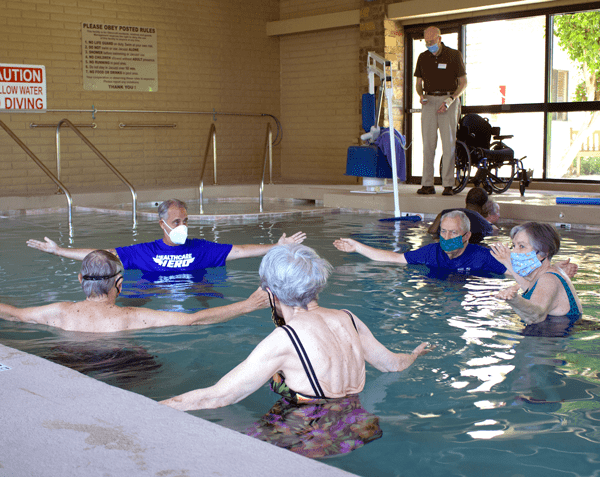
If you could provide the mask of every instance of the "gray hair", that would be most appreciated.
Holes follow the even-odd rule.
[[[441,217],[440,224],[440,228],[442,222],[446,219],[450,219],[459,218],[462,232],[466,233],[470,231],[470,221],[467,215],[463,212],[459,210],[454,210],[445,214]]]
[[[500,205],[496,202],[492,200],[489,200],[484,204],[482,208],[483,212],[482,216],[486,217],[490,215],[499,215],[500,209]]]
[[[516,226],[511,229],[510,236],[512,240],[519,232],[524,231],[528,237],[532,248],[538,253],[540,253],[550,260],[560,249],[560,237],[555,228],[549,224],[533,222],[526,222],[526,223]]]
[[[181,200],[175,199],[164,200],[158,207],[158,212],[159,220],[167,221],[166,220],[168,217],[168,210],[174,206],[178,208],[182,208],[187,211],[187,204]]]
[[[332,266],[312,249],[306,246],[298,244],[276,246],[269,250],[262,260],[259,270],[262,289],[269,288],[274,295],[285,305],[293,307],[299,306],[307,310],[307,305],[318,297],[319,292],[325,288]]]
[[[82,281],[82,288],[87,297],[94,297],[108,295],[109,291],[114,287],[118,278],[118,274],[123,272],[123,266],[118,257],[111,253],[104,250],[96,250],[87,254],[83,261],[81,269]]]

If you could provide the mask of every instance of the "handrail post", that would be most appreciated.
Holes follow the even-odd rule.
[[[267,160],[269,158],[269,163],[270,183],[273,184],[272,179],[272,132],[270,123],[267,123],[267,131],[266,135],[264,151],[265,151],[263,165],[263,169],[261,182],[259,190],[259,210],[262,214],[263,211],[264,193],[264,183]]]
[[[213,123],[213,137],[212,135],[213,141],[213,159],[214,165],[213,163],[214,178],[214,182],[213,180],[214,185],[217,185],[217,164],[216,143],[216,128]]]
[[[68,205],[68,214],[69,228],[71,233],[72,215],[72,198],[69,192],[59,179],[54,176],[54,175],[35,155],[4,123],[5,122],[0,121],[0,125],[6,132],[21,148],[46,174],[59,188],[66,196]]]
[[[127,180],[108,160],[79,130],[69,119],[63,119],[58,123],[56,135],[57,139],[57,164],[60,164],[60,129],[63,124],[69,126],[76,134],[109,168],[120,180],[128,186],[132,195],[132,216],[133,228],[135,228],[137,224],[137,194],[134,188]]]
[[[204,214],[203,207],[203,195],[204,185],[203,178],[205,170],[207,158],[210,149],[211,141],[213,146],[214,170],[214,184],[216,184],[216,165],[217,161],[216,138],[216,128],[213,122],[209,130],[209,131],[203,162],[201,168],[200,176],[199,195],[199,200],[200,204],[199,209],[200,214]]]

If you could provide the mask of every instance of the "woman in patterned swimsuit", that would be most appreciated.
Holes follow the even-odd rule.
[[[161,402],[180,410],[190,410],[220,407],[239,402],[272,379],[272,389],[283,396],[267,415],[248,432],[252,435],[313,458],[348,452],[381,435],[375,418],[361,408],[357,396],[365,384],[365,360],[382,372],[397,372],[408,368],[418,357],[432,350],[428,343],[422,343],[409,354],[391,352],[380,343],[361,320],[348,311],[323,308],[317,302],[318,294],[325,286],[332,266],[306,246],[294,244],[274,247],[263,258],[259,271],[262,286],[272,298],[277,328],[260,343],[245,360],[211,387],[192,391]],[[291,409],[295,420],[300,415],[307,417],[308,432],[295,423],[292,430],[286,421]],[[346,431],[336,431],[336,435],[328,434],[338,419],[345,420]],[[315,421],[320,417],[326,424],[318,430]],[[306,403],[310,406],[298,413],[296,409]],[[356,421],[366,423],[362,431]]]
[[[528,324],[542,323],[550,317],[568,317],[572,323],[580,317],[582,312],[582,305],[568,276],[559,268],[552,265],[550,261],[560,248],[560,237],[554,228],[548,224],[528,222],[515,227],[511,231],[511,237],[513,244],[512,253],[505,245],[499,244],[492,246],[492,255],[498,260],[519,275],[526,279],[525,283],[529,283],[522,295],[517,294],[521,285],[515,285],[499,292],[497,297],[507,301],[524,322]]]

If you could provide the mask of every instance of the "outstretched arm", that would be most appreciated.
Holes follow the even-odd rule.
[[[373,260],[378,261],[393,262],[402,264],[406,264],[407,262],[403,254],[396,253],[396,252],[378,249],[368,246],[349,238],[341,238],[333,242],[333,243],[336,248],[341,251],[350,253],[355,252]]]
[[[264,255],[272,248],[278,245],[299,244],[305,240],[306,234],[302,232],[298,232],[288,238],[285,233],[280,238],[276,244],[257,244],[237,245],[233,245],[232,249],[227,257],[226,261],[242,258],[255,257]]]
[[[428,342],[422,343],[413,350],[410,354],[400,353],[395,353],[389,350],[376,339],[368,328],[361,320],[354,316],[366,361],[382,372],[397,372],[402,371],[412,365],[417,358],[430,352],[434,349]]]
[[[60,327],[60,319],[64,314],[64,303],[56,303],[37,307],[19,308],[9,305],[0,303],[0,319],[11,321],[29,323],[42,324],[51,326]]]
[[[240,401],[257,390],[271,378],[283,366],[287,353],[282,335],[285,331],[276,329],[255,348],[245,360],[222,378],[213,386],[188,392],[160,402],[160,403],[182,411],[202,409],[211,409],[226,406]]]
[[[83,260],[88,254],[97,249],[75,249],[59,247],[56,243],[47,237],[44,237],[44,242],[33,239],[31,239],[26,242],[27,246],[40,250],[44,252],[67,258],[78,260]],[[107,251],[116,255],[116,249],[104,249]]]
[[[248,299],[228,305],[212,308],[204,309],[191,314],[180,312],[172,312],[142,308],[128,308],[134,312],[127,324],[126,329],[140,329],[153,327],[176,326],[205,325],[225,322],[237,317],[269,306],[268,296],[266,292],[259,287]]]

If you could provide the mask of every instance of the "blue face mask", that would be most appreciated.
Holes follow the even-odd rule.
[[[451,252],[463,248],[463,238],[465,234],[455,237],[451,239],[445,239],[440,236],[440,245],[443,251],[447,252]]]
[[[520,276],[524,277],[528,275],[538,268],[542,266],[542,262],[538,259],[537,254],[534,250],[529,252],[520,254],[511,252],[511,264],[514,271]]]
[[[435,55],[438,52],[439,48],[438,44],[437,43],[433,45],[427,47],[428,51]]]

